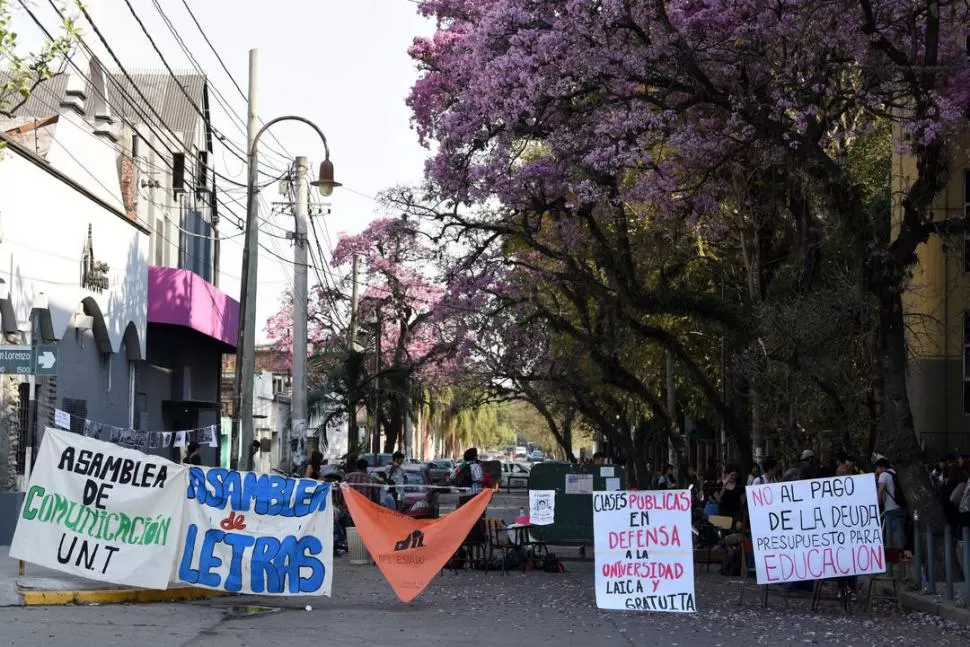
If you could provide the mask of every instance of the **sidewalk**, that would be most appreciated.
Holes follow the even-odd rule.
[[[954,622],[970,627],[970,609],[964,603],[962,594],[963,590],[963,583],[959,583],[955,588],[955,595],[953,600],[945,600],[945,583],[938,583],[937,588],[937,594],[932,595],[915,591],[900,591],[900,602],[902,607],[907,610],[935,615],[942,619]]]
[[[225,596],[223,592],[184,586],[175,586],[165,590],[142,589],[131,587],[126,587],[94,581],[26,563],[24,575],[20,577],[18,561],[9,557],[9,546],[0,546],[0,607],[15,606],[82,604],[113,604],[131,602],[152,602],[192,600]]]

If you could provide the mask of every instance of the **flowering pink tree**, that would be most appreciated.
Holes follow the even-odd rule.
[[[456,357],[465,329],[452,310],[440,308],[444,287],[437,272],[445,255],[415,224],[405,218],[375,220],[357,236],[342,238],[334,250],[332,263],[335,267],[348,266],[356,256],[360,260],[363,291],[359,313],[361,324],[380,351],[380,366],[373,368],[375,399],[381,403],[375,410],[385,432],[384,451],[393,451],[404,436],[405,424],[413,409],[412,398],[423,390],[441,384],[457,366]]]
[[[638,251],[647,232],[668,226],[672,245],[685,235],[711,244],[727,238],[744,241],[751,300],[764,299],[772,271],[764,261],[782,241],[776,232],[793,231],[803,245],[790,247],[810,278],[818,229],[844,237],[858,262],[858,273],[877,304],[878,379],[873,382],[881,405],[880,444],[900,457],[918,455],[905,381],[906,353],[901,297],[917,248],[935,234],[965,232],[963,219],[935,221],[929,208],[948,178],[952,135],[963,128],[968,99],[965,35],[970,27],[966,4],[892,0],[715,0],[711,2],[642,0],[424,0],[419,10],[438,19],[434,37],[416,40],[411,53],[425,71],[408,97],[421,138],[436,145],[426,170],[440,198],[462,206],[497,200],[503,208],[480,213],[453,207],[445,218],[452,227],[496,234],[495,243],[520,245],[543,259],[519,257],[550,280],[572,288],[561,295],[580,314],[591,299],[642,338],[672,352],[727,423],[741,436],[745,430],[668,324],[658,323],[657,315],[740,325],[721,303],[657,279]],[[888,240],[880,235],[847,162],[847,152],[875,119],[893,120],[900,135],[897,145],[912,157],[912,172],[899,189],[897,226]],[[595,359],[604,371],[623,370],[607,352]],[[551,310],[547,321],[570,326]]]

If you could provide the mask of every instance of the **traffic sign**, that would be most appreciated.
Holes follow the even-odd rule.
[[[35,363],[34,370],[36,375],[57,375],[57,364],[58,354],[56,345],[38,345],[35,350]]]
[[[29,375],[33,373],[34,365],[34,358],[31,346],[27,345],[0,345],[0,374],[12,374]]]

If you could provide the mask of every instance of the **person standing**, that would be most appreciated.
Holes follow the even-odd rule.
[[[795,465],[799,471],[799,480],[805,480],[813,479],[819,477],[819,469],[817,460],[814,453],[811,449],[806,449],[801,453],[799,463]]]
[[[314,450],[304,472],[304,476],[311,479],[320,480],[322,476],[322,467],[324,463],[322,453]]]
[[[376,503],[380,503],[380,487],[375,487],[375,483],[367,471],[369,466],[367,459],[359,458],[355,464],[355,471],[349,473],[345,476],[344,481],[350,487],[366,497],[370,500]]]
[[[887,540],[887,544],[893,548],[901,549],[905,547],[906,502],[895,471],[886,457],[880,457],[875,464],[875,471],[877,479],[878,501],[885,514]]]
[[[715,499],[719,502],[719,514],[723,516],[729,516],[737,520],[740,516],[744,499],[744,486],[740,481],[740,470],[736,466],[728,465],[726,469],[727,473],[725,480],[720,489],[715,495]]]
[[[186,464],[201,466],[202,465],[201,452],[201,445],[197,442],[193,441],[188,444],[187,451],[185,458],[183,459],[183,463]]]
[[[459,493],[458,502],[459,507],[481,492],[484,485],[484,476],[482,468],[478,460],[478,454],[477,449],[473,447],[465,451],[463,457],[463,464],[459,469],[458,473],[455,480],[455,486],[464,489]]]
[[[752,480],[751,485],[765,485],[779,482],[779,477],[778,473],[780,468],[776,459],[771,456],[769,456],[764,459],[764,472]]]
[[[402,452],[398,451],[392,455],[392,460],[388,469],[387,480],[389,487],[388,492],[394,500],[396,504],[399,504],[399,498],[403,491],[406,480],[403,468],[405,457]]]

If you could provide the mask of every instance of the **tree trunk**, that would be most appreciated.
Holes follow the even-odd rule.
[[[879,331],[882,354],[878,359],[883,387],[880,426],[875,451],[886,456],[897,469],[898,477],[906,495],[910,514],[918,512],[924,524],[940,529],[945,523],[940,506],[931,489],[923,463],[921,446],[917,439],[906,383],[906,366],[907,354],[902,302],[899,290],[885,290],[880,293],[880,308]]]
[[[403,436],[403,414],[402,407],[395,402],[390,408],[390,419],[386,422],[385,429],[385,434],[384,453],[392,453],[397,451],[397,443]]]

